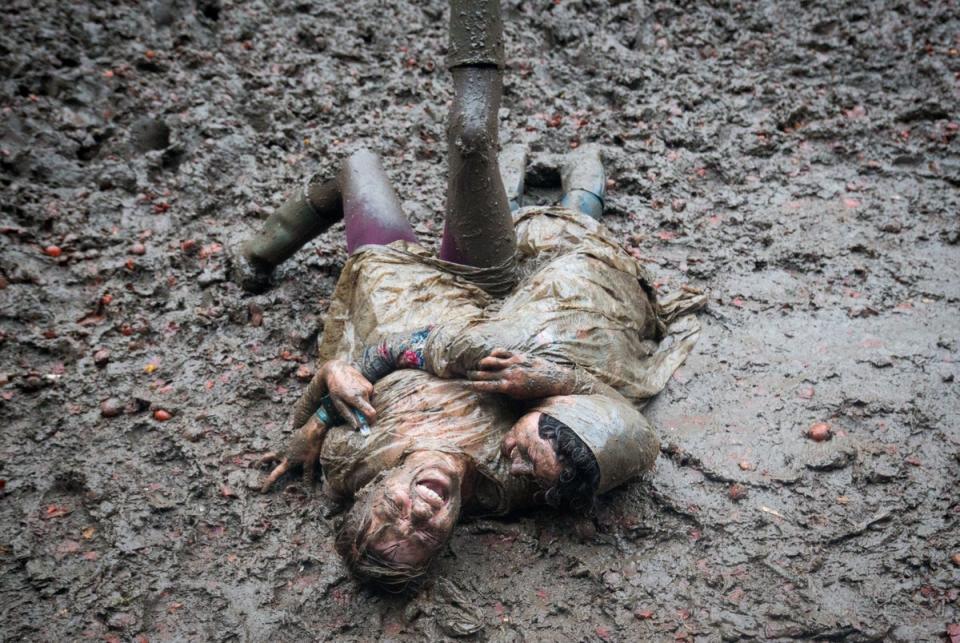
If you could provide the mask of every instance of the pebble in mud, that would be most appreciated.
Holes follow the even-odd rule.
[[[164,409],[156,409],[153,413],[153,417],[156,421],[160,422],[164,422],[169,420],[173,417],[171,413]]]
[[[146,248],[144,244],[140,243],[135,243],[130,247],[129,252],[134,255],[144,255],[146,252]]]
[[[807,435],[813,441],[820,442],[832,439],[832,432],[830,426],[824,422],[814,423],[808,430]]]
[[[956,552],[958,553],[954,553],[951,557],[951,561],[955,566],[960,567],[960,552]]]
[[[728,489],[728,496],[732,501],[738,502],[746,498],[748,494],[747,489],[743,485],[737,484],[732,484]]]
[[[108,418],[119,416],[123,411],[124,406],[120,400],[111,397],[104,400],[100,403],[100,411],[102,416]]]
[[[109,362],[111,354],[109,350],[105,349],[100,349],[95,352],[93,357],[95,365],[100,368],[103,368]]]

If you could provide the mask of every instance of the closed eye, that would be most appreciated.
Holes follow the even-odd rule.
[[[399,516],[401,512],[399,504],[389,497],[384,496],[380,505],[381,511],[381,515],[386,518],[395,518]]]

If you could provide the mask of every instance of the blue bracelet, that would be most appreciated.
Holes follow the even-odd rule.
[[[333,421],[326,409],[321,405],[314,414],[314,417],[322,423],[325,427],[329,427],[333,425]]]
[[[326,394],[321,400],[321,404],[313,415],[326,427],[330,427],[345,423],[344,419],[333,404],[332,398]],[[360,426],[359,431],[361,435],[366,436],[370,435],[370,428],[365,416],[360,412],[354,409],[351,409]]]

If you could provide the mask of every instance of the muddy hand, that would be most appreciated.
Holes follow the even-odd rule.
[[[279,461],[261,485],[261,493],[267,493],[278,479],[295,467],[303,467],[304,481],[313,482],[326,428],[313,417],[291,436],[289,443],[283,454],[272,452],[265,455],[258,460],[258,467]]]
[[[567,369],[540,358],[531,358],[521,353],[515,353],[498,347],[478,363],[479,369],[468,371],[467,375],[473,389],[482,392],[503,394],[516,399],[526,400],[566,394],[569,392],[572,372]]]
[[[376,419],[376,411],[371,403],[374,387],[357,368],[343,360],[331,360],[324,365],[321,370],[327,390],[334,405],[341,417],[355,429],[360,430],[364,428],[363,423],[357,416],[355,412],[362,414],[368,424],[373,424]]]

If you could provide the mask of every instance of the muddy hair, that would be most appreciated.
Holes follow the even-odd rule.
[[[538,431],[540,438],[550,441],[553,445],[561,467],[561,473],[557,482],[545,491],[545,500],[551,507],[566,507],[584,514],[592,513],[595,494],[600,482],[600,469],[595,457],[589,448],[583,441],[570,427],[549,415],[543,412],[539,418]]]
[[[421,565],[412,565],[383,559],[369,549],[368,544],[376,534],[368,532],[372,519],[373,492],[388,472],[382,472],[356,494],[354,503],[346,513],[338,529],[335,540],[335,548],[351,573],[359,580],[390,592],[402,592],[408,589],[415,588],[424,577],[435,556],[430,557]],[[438,547],[437,555],[443,548]]]

